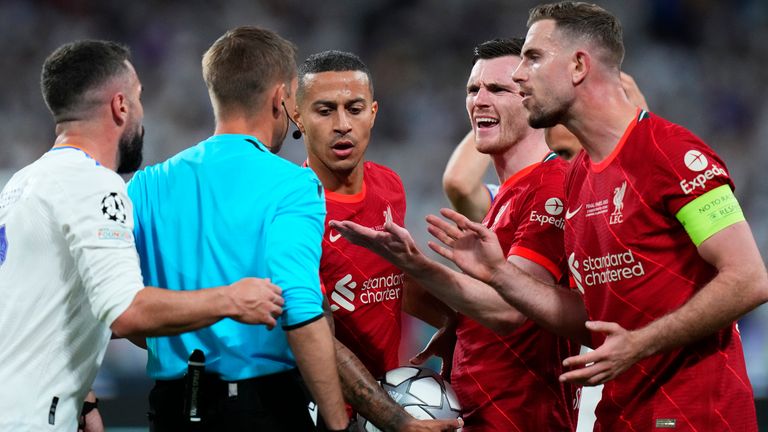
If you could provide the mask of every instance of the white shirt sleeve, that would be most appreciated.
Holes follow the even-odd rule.
[[[126,310],[139,290],[144,287],[137,253],[134,245],[132,205],[127,195],[124,180],[102,166],[70,173],[71,175],[54,180],[54,190],[57,185],[59,190],[50,197],[51,211],[65,238],[76,270],[89,299],[94,316],[109,326]]]

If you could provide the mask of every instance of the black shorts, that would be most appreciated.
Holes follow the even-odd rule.
[[[168,381],[157,381],[149,396],[149,416],[150,431],[155,432],[242,431],[287,432],[316,431],[308,411],[308,394],[298,370],[294,369],[290,371],[234,382],[222,381],[217,375],[203,374],[198,399],[200,421],[191,422],[184,406],[186,387],[184,379]]]

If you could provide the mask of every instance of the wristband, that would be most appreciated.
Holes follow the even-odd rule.
[[[80,415],[84,417],[85,416],[95,409],[97,409],[99,400],[97,397],[94,402],[84,401],[82,406],[81,413]]]

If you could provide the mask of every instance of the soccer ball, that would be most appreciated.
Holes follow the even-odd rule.
[[[411,415],[418,419],[457,419],[460,415],[460,407],[456,395],[448,383],[444,382],[440,376],[430,369],[412,366],[405,366],[388,371],[379,383],[388,394]],[[382,432],[378,428],[358,414],[358,423],[361,430],[367,432]]]

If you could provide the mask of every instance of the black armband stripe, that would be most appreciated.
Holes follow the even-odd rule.
[[[282,326],[283,330],[288,331],[296,329],[307,325],[312,323],[313,322],[325,317],[325,312],[321,312],[321,313],[314,317],[299,323],[293,325],[287,326]]]

